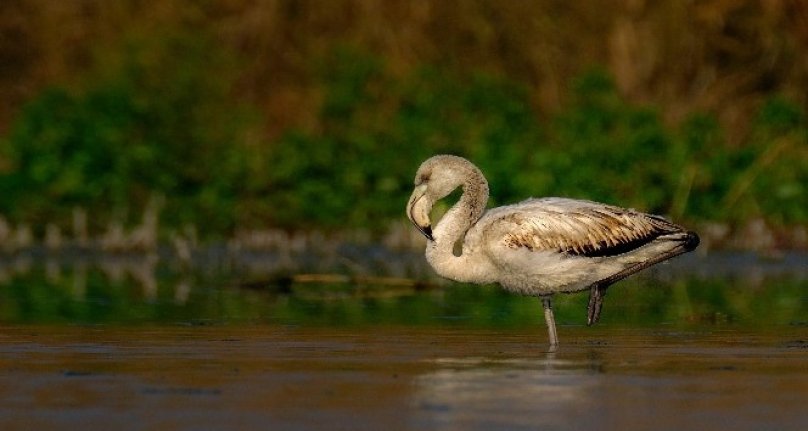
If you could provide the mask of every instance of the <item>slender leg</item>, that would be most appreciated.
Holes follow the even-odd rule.
[[[599,320],[603,303],[603,299],[608,288],[612,284],[653,265],[692,250],[698,245],[699,241],[698,236],[693,233],[688,233],[684,241],[680,247],[673,250],[629,267],[611,276],[594,283],[590,288],[590,295],[588,309],[587,325],[590,326]]]
[[[590,288],[590,295],[588,307],[588,312],[587,325],[590,326],[597,322],[599,319],[602,307],[604,296],[609,285],[604,286],[600,283],[595,283]]]
[[[548,329],[549,341],[551,348],[558,346],[558,340],[551,300],[551,296],[541,296],[544,311],[544,315],[546,323]]]

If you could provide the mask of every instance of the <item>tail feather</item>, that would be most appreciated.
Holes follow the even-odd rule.
[[[700,243],[700,238],[696,233],[692,231],[688,231],[685,239],[683,243],[683,247],[686,252],[692,251],[697,248]]]

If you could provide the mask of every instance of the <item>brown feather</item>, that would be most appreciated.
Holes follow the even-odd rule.
[[[511,248],[526,248],[531,251],[557,251],[571,255],[593,257],[607,256],[624,253],[642,246],[665,234],[680,231],[678,227],[659,217],[610,206],[601,206],[597,208],[577,208],[573,211],[555,211],[551,209],[543,209],[540,214],[530,214],[510,213],[498,222],[512,225],[504,230],[504,244]]]

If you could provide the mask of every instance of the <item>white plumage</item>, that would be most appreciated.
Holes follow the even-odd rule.
[[[456,156],[438,155],[427,160],[419,167],[415,180],[415,189],[407,205],[407,216],[428,239],[425,257],[439,275],[456,281],[476,283],[499,283],[507,290],[517,293],[542,297],[551,345],[558,345],[550,297],[557,292],[575,292],[590,289],[588,324],[595,323],[599,317],[603,295],[609,285],[649,266],[696,248],[699,240],[697,235],[658,216],[590,201],[561,198],[529,199],[516,204],[485,210],[488,194],[488,184],[480,170],[467,160]],[[463,187],[463,193],[457,203],[442,217],[433,230],[429,216],[434,203],[452,192],[457,187]],[[453,251],[459,241],[463,251],[457,256]]]

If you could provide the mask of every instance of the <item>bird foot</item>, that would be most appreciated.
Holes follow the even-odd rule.
[[[590,295],[588,309],[587,325],[590,326],[597,322],[600,317],[603,301],[607,287],[603,287],[598,284],[593,284],[590,289]]]

